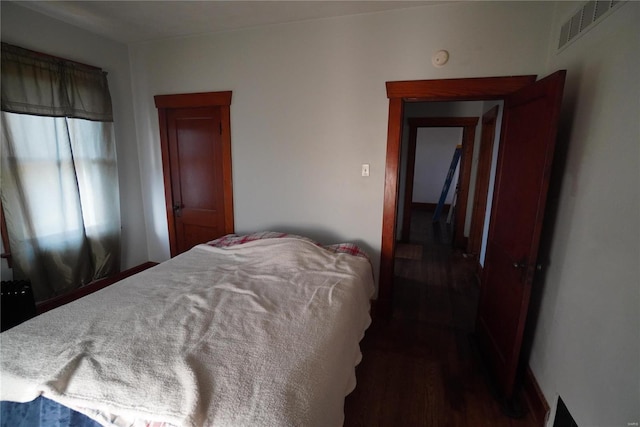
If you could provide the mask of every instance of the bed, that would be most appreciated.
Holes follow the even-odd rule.
[[[370,322],[369,303],[375,289],[370,261],[355,244],[324,246],[304,237],[268,232],[242,236],[230,235],[196,247],[176,257],[90,295],[46,313],[0,334],[0,399],[3,405],[2,424],[17,425],[28,417],[28,405],[41,407],[64,418],[70,414],[88,417],[88,421],[111,426],[342,426],[344,418],[344,399],[355,387],[355,367],[361,359],[359,344]]]

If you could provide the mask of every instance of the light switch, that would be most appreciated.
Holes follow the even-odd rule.
[[[369,175],[369,164],[362,164],[362,176],[364,177],[368,177]]]

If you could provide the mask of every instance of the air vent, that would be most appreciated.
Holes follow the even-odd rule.
[[[600,19],[609,9],[611,5],[609,1],[596,1],[596,7],[594,16],[594,20]]]
[[[597,6],[598,1],[590,1],[586,4],[585,4],[582,10],[582,17],[580,25],[580,32],[584,31],[587,27],[593,23],[596,18],[595,13]]]
[[[599,22],[600,22],[614,10],[623,4],[628,0],[608,0],[604,1],[598,0],[593,0],[585,3],[561,26],[558,50],[562,49],[570,42],[576,39],[582,34]]]
[[[583,10],[581,10],[578,12],[573,16],[569,22],[570,27],[568,40],[571,40],[575,38],[580,32],[582,17]]]

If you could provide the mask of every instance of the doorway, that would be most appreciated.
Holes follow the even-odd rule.
[[[538,81],[532,76],[461,79],[403,82],[388,82],[389,116],[383,221],[379,299],[379,313],[388,317],[392,307],[398,186],[398,162],[403,113],[407,102],[465,99],[505,99],[501,141],[498,156],[496,179],[487,246],[487,254],[480,292],[475,332],[481,352],[485,357],[503,396],[509,398],[513,396],[523,331],[526,319],[534,274],[540,268],[536,263],[556,136],[566,70],[560,70]]]
[[[190,249],[195,245],[209,241],[234,231],[233,199],[231,165],[230,108],[232,91],[166,95],[154,96],[159,118],[161,146],[170,249],[172,257]]]
[[[408,130],[408,137],[406,148],[401,150],[407,161],[401,161],[401,169],[406,169],[400,171],[401,179],[404,178],[404,191],[400,190],[398,195],[405,201],[398,204],[398,208],[402,210],[402,215],[399,211],[396,218],[402,218],[401,231],[401,241],[409,240],[411,225],[411,213],[414,206],[413,200],[416,171],[420,169],[421,157],[416,157],[418,133],[420,129],[433,129],[450,130],[461,129],[461,135],[458,142],[461,146],[461,153],[459,162],[459,173],[458,180],[452,180],[452,188],[448,188],[450,193],[456,192],[456,181],[459,185],[457,191],[455,210],[451,217],[453,225],[452,230],[452,244],[458,248],[464,248],[466,244],[464,229],[467,212],[467,203],[471,178],[472,157],[473,153],[476,129],[478,118],[474,117],[417,117],[406,118]],[[450,166],[451,158],[455,151],[455,147],[448,153],[448,157],[435,159],[445,167],[441,181],[433,183],[437,193],[434,200],[438,205],[447,172],[446,168]],[[408,107],[405,115],[410,115]],[[445,111],[445,109],[436,109],[436,111]],[[445,135],[440,134],[440,139]],[[432,150],[431,155],[435,154]],[[420,107],[419,103],[415,103]]]
[[[384,201],[378,299],[376,309],[379,316],[386,317],[390,315],[393,293],[394,261],[395,255],[400,163],[400,154],[405,104],[410,102],[433,101],[452,101],[500,99],[535,82],[536,75],[524,76],[434,80],[387,82],[386,87],[389,100],[389,110]]]

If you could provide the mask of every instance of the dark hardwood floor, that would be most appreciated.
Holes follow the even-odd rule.
[[[345,400],[345,426],[479,426],[535,426],[531,415],[515,420],[504,415],[499,404],[492,395],[475,352],[471,336],[474,326],[478,289],[474,276],[474,261],[451,249],[451,229],[444,221],[434,224],[431,220],[432,212],[416,210],[412,214],[410,246],[398,247],[395,267],[394,300],[393,314],[389,320],[376,320],[367,331],[361,344],[363,359],[357,369],[357,387]]]

